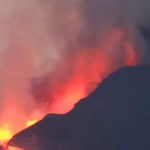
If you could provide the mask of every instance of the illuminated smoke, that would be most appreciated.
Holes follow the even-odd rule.
[[[1,11],[0,16],[0,79],[1,87],[0,100],[0,130],[7,126],[13,134],[26,127],[28,122],[35,122],[41,118],[46,114],[51,112],[58,113],[65,113],[72,109],[75,103],[80,99],[86,96],[94,90],[99,82],[106,76],[120,67],[127,65],[135,65],[139,63],[143,63],[147,52],[146,44],[136,26],[148,18],[144,18],[150,14],[146,7],[148,2],[140,0],[125,1],[115,0],[110,1],[88,0],[47,0],[43,1],[39,0],[13,0],[0,0],[0,7]]]

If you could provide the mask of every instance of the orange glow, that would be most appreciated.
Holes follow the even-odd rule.
[[[53,102],[53,107],[50,107],[51,112],[56,113],[62,114],[67,112],[74,107],[74,104],[78,102],[81,99],[87,96],[96,88],[98,83],[99,83],[107,76],[114,71],[121,67],[126,66],[133,66],[137,64],[138,64],[138,56],[137,51],[134,50],[134,47],[132,43],[132,34],[130,31],[123,29],[118,29],[118,28],[113,31],[108,32],[108,35],[106,35],[106,38],[101,46],[91,49],[81,50],[78,54],[78,55],[73,57],[75,58],[69,62],[72,68],[72,75],[65,84],[61,90],[56,92],[56,98],[54,104]],[[117,47],[121,47],[120,49]]]
[[[127,59],[126,64],[128,66],[132,66],[130,65],[135,66],[137,64],[137,60],[135,59],[137,59],[137,55],[135,51],[133,50],[130,52],[131,54],[129,59]]]
[[[77,102],[88,95],[96,88],[97,84],[97,83],[101,82],[107,71],[107,68],[109,71],[109,67],[107,67],[107,65],[106,60],[103,59],[104,55],[102,53],[100,56],[99,51],[99,50],[100,49],[92,51],[92,50],[85,51],[81,51],[78,56],[75,57],[75,61],[73,73],[72,77],[69,80],[64,86],[62,90],[60,92],[58,91],[56,100],[54,103],[52,108],[51,108],[53,113],[62,114],[66,113],[72,109]]]
[[[7,124],[2,128],[0,128],[0,145],[3,145],[5,147],[5,146],[9,140],[13,137],[13,132],[11,132],[11,129],[10,129],[8,124]],[[25,129],[27,127],[29,127],[33,125],[38,121],[36,120],[29,120],[31,121],[27,121]],[[14,147],[8,146],[10,147],[7,147],[4,149],[9,150],[22,150],[22,149]]]
[[[9,150],[23,150],[23,149],[15,147],[12,147],[10,146],[6,149]]]
[[[130,46],[132,45],[126,44],[125,45],[126,49],[127,57],[125,64],[127,66],[135,66],[136,65],[138,61],[138,57],[136,51]]]
[[[10,129],[8,124],[7,124],[2,128],[0,128],[0,145],[3,145],[5,148],[5,146],[9,140],[13,137],[14,134],[11,129]],[[26,126],[23,128],[29,127],[35,124],[38,120],[29,120],[31,121],[27,121]],[[8,148],[6,149],[8,150],[22,150],[20,148],[10,147]]]
[[[29,127],[35,124],[36,122],[37,124],[37,120],[31,120],[27,122],[27,127]]]
[[[125,66],[129,66],[138,64],[138,55],[131,43],[130,38],[128,40],[128,32],[121,29],[118,29],[113,31],[111,30],[101,43],[103,43],[94,47],[86,48],[84,50],[78,51],[78,53],[66,62],[66,66],[63,68],[65,73],[62,73],[58,71],[61,76],[67,76],[68,78],[61,78],[66,80],[60,84],[58,78],[54,79],[50,84],[54,84],[54,88],[50,88],[49,91],[54,91],[52,94],[52,100],[50,99],[45,105],[45,101],[43,102],[45,107],[48,107],[49,109],[42,113],[38,111],[38,108],[34,108],[33,112],[29,115],[25,109],[23,104],[25,103],[22,99],[21,101],[17,100],[21,97],[24,97],[19,92],[20,86],[18,86],[17,92],[11,91],[7,91],[8,89],[6,85],[6,94],[7,102],[4,106],[3,114],[0,120],[0,144],[5,144],[8,140],[12,138],[13,135],[27,127],[29,127],[33,125],[48,113],[54,113],[61,114],[66,113],[71,110],[78,101],[83,98],[89,95],[105,77],[120,67]],[[20,149],[9,147],[8,150],[20,150]],[[30,98],[24,99],[31,102]],[[19,98],[17,96],[18,92],[20,95]],[[13,100],[12,103],[8,104]],[[15,87],[11,87],[12,89]],[[5,126],[3,125],[8,124]]]
[[[4,128],[0,128],[0,144],[4,144],[9,140],[12,138],[12,134],[10,130],[9,129],[8,125],[7,124]]]

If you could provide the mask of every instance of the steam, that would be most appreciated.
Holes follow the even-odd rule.
[[[27,119],[39,119],[48,112],[53,112],[62,113],[66,112],[81,98],[87,96],[106,75],[118,68],[125,65],[134,65],[138,63],[143,63],[145,59],[148,47],[137,27],[140,24],[149,24],[148,19],[149,13],[149,1],[135,0],[126,1],[114,0],[109,1],[89,0],[47,0],[43,1],[39,0],[0,0],[0,72],[1,94],[0,108],[1,116],[0,125],[4,124],[15,124],[16,120],[20,120],[19,127],[13,129],[15,132],[22,128]]]

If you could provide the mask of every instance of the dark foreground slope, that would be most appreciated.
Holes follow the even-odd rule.
[[[130,67],[121,69],[104,80],[92,94],[87,98],[83,100],[76,104],[75,108],[71,112],[66,115],[47,115],[42,121],[18,134],[9,142],[10,145],[17,146],[24,148],[27,150],[150,150],[150,66],[142,66],[140,67]]]

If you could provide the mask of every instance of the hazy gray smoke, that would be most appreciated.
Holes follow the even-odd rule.
[[[49,1],[25,0],[21,1],[17,0],[12,1],[8,0],[0,0],[0,8],[1,10],[0,17],[0,80],[2,81],[1,86],[1,98],[0,105],[1,115],[0,126],[2,127],[8,124],[14,126],[13,132],[22,128],[26,122],[31,117],[39,119],[41,116],[36,108],[38,107],[29,91],[31,86],[31,81],[35,78],[41,77],[46,74],[54,75],[56,71],[58,72],[57,64],[62,63],[65,55],[66,48],[70,43],[70,45],[75,42],[78,36],[78,32],[82,29],[80,29],[80,1],[67,1],[67,3],[56,1]],[[14,125],[17,120],[20,120],[18,127]]]
[[[44,108],[47,103],[51,104],[56,99],[56,91],[60,91],[64,88],[64,84],[68,84],[72,80],[72,76],[81,77],[81,81],[88,74],[91,78],[86,85],[90,84],[91,81],[95,83],[99,82],[99,79],[94,79],[94,73],[89,75],[90,72],[99,67],[86,69],[86,67],[98,60],[98,64],[101,64],[103,72],[98,72],[98,76],[112,71],[125,64],[126,58],[128,58],[131,52],[126,52],[126,46],[128,45],[136,51],[140,55],[139,62],[142,63],[147,56],[147,50],[148,46],[138,27],[140,25],[149,25],[149,21],[148,19],[150,14],[149,7],[150,2],[147,0],[96,0],[16,0],[0,0],[0,70],[1,90],[0,110],[3,110],[2,117],[0,123],[1,125],[9,114],[10,110],[13,109],[12,112],[19,108],[21,112],[25,114],[25,118],[34,113],[35,108],[39,108],[41,109],[38,103],[36,103],[37,99],[43,100],[48,99],[48,101],[44,101]],[[11,116],[10,122],[15,122]],[[35,80],[36,80],[33,86],[31,81]],[[47,97],[42,92],[50,95]],[[84,55],[87,51],[88,55]],[[82,76],[78,73],[82,72]],[[34,92],[34,96],[30,94]],[[18,115],[18,112],[13,113]]]

